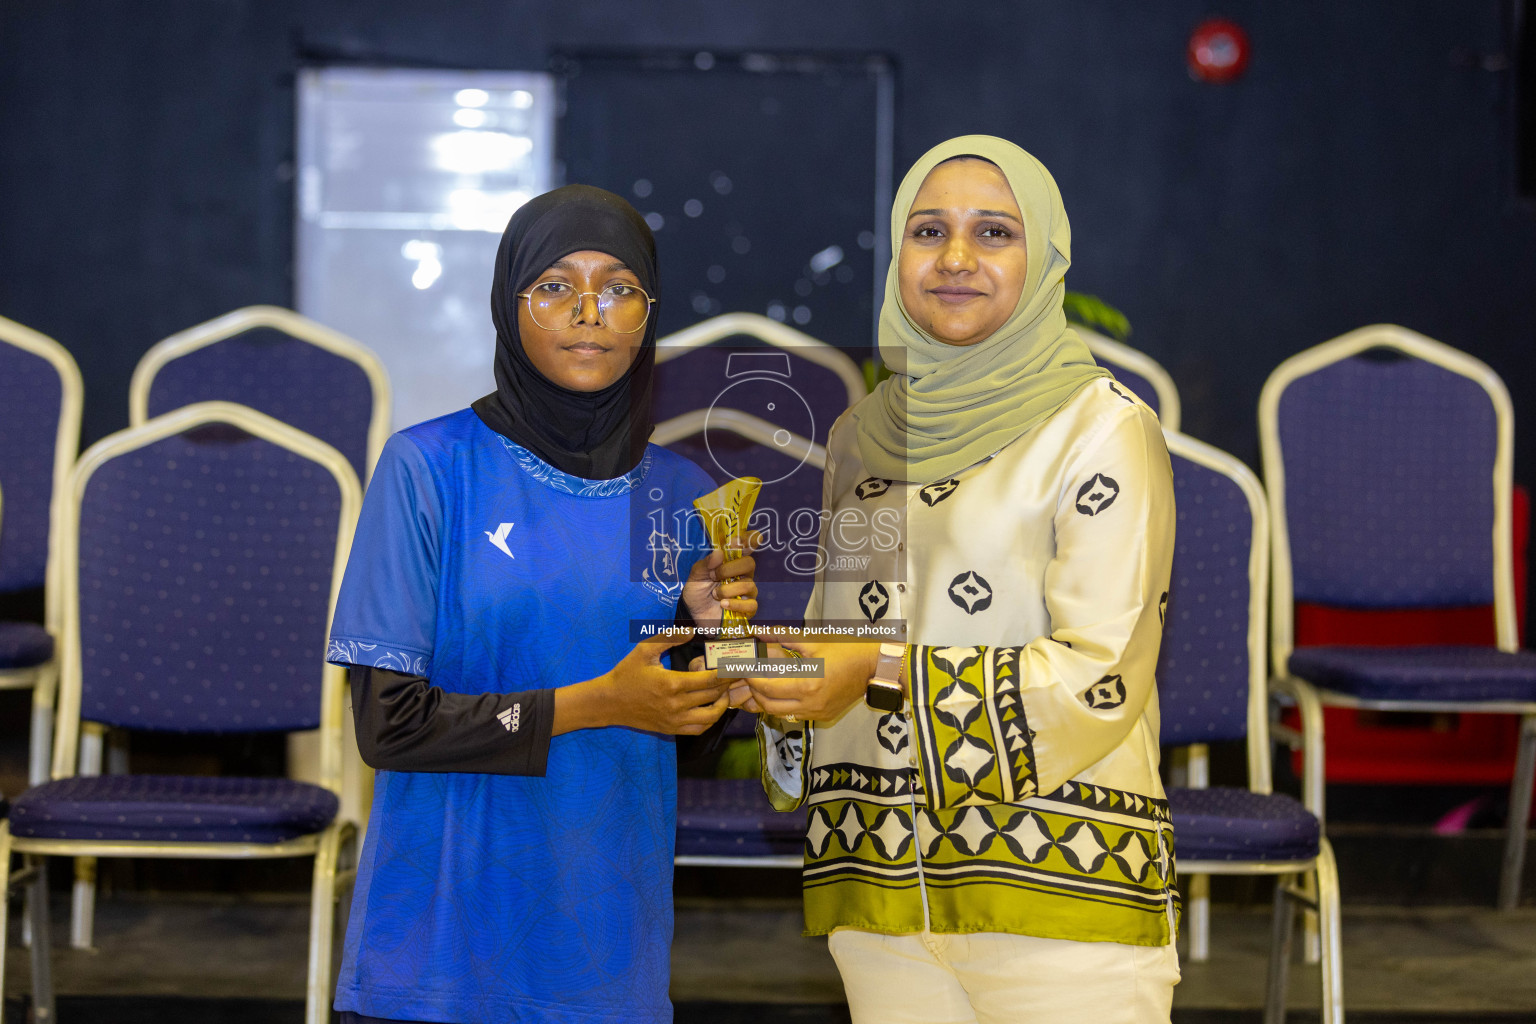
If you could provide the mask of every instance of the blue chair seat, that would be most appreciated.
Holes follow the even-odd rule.
[[[28,622],[0,622],[0,670],[11,670],[31,668],[44,664],[52,657],[54,650],[54,638],[40,625]]]
[[[1316,686],[1364,699],[1458,701],[1536,701],[1536,651],[1503,652],[1491,647],[1455,646],[1433,646],[1402,648],[1321,646],[1296,649],[1289,659],[1290,672]]]
[[[119,775],[67,778],[38,785],[22,794],[11,807],[11,830],[14,835],[45,839],[276,843],[320,831],[334,819],[340,804],[335,794],[317,785],[279,778]]]
[[[705,779],[683,778],[678,780],[678,821],[676,851],[678,855],[738,857],[801,854],[804,845],[805,819],[801,813],[774,811],[758,779]]]
[[[1172,788],[1167,792],[1174,829],[1177,857],[1187,860],[1230,861],[1285,861],[1310,859],[1318,854],[1320,831],[1318,821],[1300,802],[1284,794],[1261,794],[1237,787],[1218,787],[1203,789]]]

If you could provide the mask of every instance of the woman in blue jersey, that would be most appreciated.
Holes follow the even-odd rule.
[[[328,658],[349,667],[359,747],[378,774],[335,1000],[344,1021],[665,1023],[673,1018],[668,993],[677,736],[701,735],[726,711],[727,694],[711,672],[671,672],[660,660],[677,639],[645,639],[659,623],[711,626],[726,606],[750,615],[756,608],[751,556],[727,562],[708,550],[690,504],[714,485],[692,462],[650,444],[656,283],[654,238],[625,200],[600,189],[570,185],[531,200],[512,217],[498,249],[491,302],[497,333],[496,390],[467,409],[402,431],[387,442],[369,487],[334,618]]]

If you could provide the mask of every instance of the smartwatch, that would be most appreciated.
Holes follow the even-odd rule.
[[[879,650],[879,655],[874,675],[869,679],[865,694],[865,703],[873,709],[886,712],[899,712],[905,703],[905,694],[900,681],[900,674],[906,651],[905,644],[881,643]]]

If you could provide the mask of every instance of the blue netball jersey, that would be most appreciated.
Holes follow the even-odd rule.
[[[577,1021],[595,1024],[672,1021],[668,990],[676,778],[673,740],[627,728],[604,728],[553,736],[544,777],[380,771],[361,857],[335,1007],[383,1018],[487,1022]],[[446,691],[477,694],[557,687],[604,674],[633,647],[632,620],[670,622],[692,562],[708,549],[690,502],[715,486],[696,465],[653,444],[636,470],[618,480],[590,481],[566,475],[489,429],[466,410],[396,433],[385,446],[369,487],[334,617],[328,660],[422,675]]]

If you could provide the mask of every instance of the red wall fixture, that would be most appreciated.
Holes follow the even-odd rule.
[[[1250,47],[1246,33],[1233,21],[1222,18],[1210,18],[1201,22],[1192,32],[1187,47],[1187,58],[1191,76],[1197,80],[1217,84],[1233,81],[1243,73],[1249,61]]]

